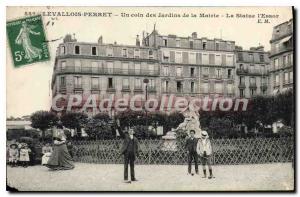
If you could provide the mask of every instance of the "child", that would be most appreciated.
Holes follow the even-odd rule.
[[[27,147],[29,146],[25,143],[21,146],[20,151],[20,156],[19,160],[22,166],[24,167],[28,167],[29,161],[30,161],[29,157],[29,153],[32,151]]]
[[[9,150],[9,162],[11,166],[12,167],[16,167],[17,165],[18,160],[19,152],[17,148],[17,144],[11,144]]]
[[[211,162],[212,148],[210,140],[207,132],[206,131],[202,131],[201,133],[201,137],[198,142],[197,147],[197,152],[200,156],[202,163],[203,170],[204,176],[201,178],[206,178],[206,163],[208,166],[209,172],[210,174],[208,178],[210,178],[208,179],[214,178],[212,172]]]
[[[42,165],[46,165],[47,164],[49,159],[51,155],[53,150],[52,149],[52,148],[49,143],[46,143],[45,146],[42,147],[42,152],[43,156],[42,157]]]

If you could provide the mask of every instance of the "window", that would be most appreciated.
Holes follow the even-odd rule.
[[[108,78],[108,88],[110,89],[114,88],[113,83],[113,78]]]
[[[216,78],[222,78],[221,69],[216,69]]]
[[[193,77],[195,76],[195,68],[193,67],[191,68],[190,69],[190,76]]]
[[[122,57],[127,57],[127,49],[122,49]]]
[[[293,71],[290,71],[289,76],[289,82],[292,83],[293,83]]]
[[[220,43],[216,42],[216,49],[217,51],[220,50],[219,44]]]
[[[233,94],[233,89],[234,91],[233,84],[227,84],[227,93],[229,94]]]
[[[283,56],[283,66],[286,66],[287,64],[287,56]]]
[[[288,54],[287,59],[287,65],[290,66],[292,61],[291,60],[291,54]]]
[[[163,46],[167,46],[168,44],[168,42],[166,38],[164,39],[163,40]]]
[[[62,61],[61,64],[61,70],[65,70],[66,66],[66,61]]]
[[[92,48],[92,55],[95,55],[93,56],[97,55],[97,49],[94,45]]]
[[[262,85],[267,85],[267,79],[268,78],[264,77],[262,79]]]
[[[169,88],[169,81],[164,81],[163,87],[165,92],[168,92]]]
[[[113,62],[107,62],[107,70],[108,74],[113,74],[114,66]]]
[[[163,51],[163,61],[165,62],[169,62],[170,54],[170,52],[168,51]]]
[[[203,91],[204,93],[208,93],[209,88],[209,84],[206,82],[204,83],[203,84]]]
[[[175,63],[182,63],[182,53],[180,52],[176,52],[175,55]]]
[[[155,87],[155,80],[153,79],[149,79],[149,87],[150,89],[154,89]]]
[[[217,65],[221,65],[222,63],[221,55],[219,54],[218,53],[215,57],[215,64]]]
[[[60,79],[60,85],[61,87],[65,87],[66,85],[66,83],[65,76],[61,76]]]
[[[278,62],[279,64],[278,58],[274,59],[274,69],[278,69],[279,66]]]
[[[182,76],[182,67],[176,67],[176,76]]]
[[[203,53],[202,56],[202,64],[207,65],[208,65],[209,61],[209,57],[207,53]]]
[[[250,53],[249,56],[249,61],[252,62],[254,61],[254,57],[252,53]]]
[[[135,74],[139,75],[141,70],[141,66],[140,63],[135,63]]]
[[[129,89],[129,79],[127,78],[123,78],[123,85],[122,83],[123,89]]]
[[[279,85],[279,77],[278,73],[275,77],[275,84],[276,86]]]
[[[243,64],[240,64],[239,67],[240,70],[243,70]]]
[[[240,81],[239,79],[240,85],[245,85],[245,78],[242,76],[240,76]]]
[[[265,65],[261,65],[260,67],[261,69],[261,73],[264,74],[266,73],[266,70]]]
[[[250,77],[250,85],[252,86],[256,86],[256,78],[254,77]]]
[[[99,78],[97,77],[92,77],[91,79],[91,83],[92,89],[99,89]]]
[[[195,82],[191,82],[191,92],[194,93],[195,91]]]
[[[216,89],[216,93],[220,94],[224,91],[222,91],[223,87],[223,84],[221,83],[216,83],[215,85]]]
[[[256,89],[250,89],[250,92],[251,96],[255,96],[256,94]]]
[[[153,51],[151,50],[149,50],[149,58],[152,59],[153,59]]]
[[[229,79],[233,78],[232,75],[232,69],[228,69],[227,72],[227,78]]]
[[[149,64],[148,66],[149,70],[149,74],[152,75],[154,74],[154,65],[153,64]]]
[[[209,75],[209,68],[208,67],[204,67],[203,70],[203,76],[208,77]]]
[[[66,53],[65,46],[61,46],[60,49],[60,54],[63,55]]]
[[[193,41],[189,41],[190,47],[191,48],[193,48],[194,44],[194,42]]]
[[[189,53],[189,63],[192,64],[196,64],[196,53]]]
[[[137,89],[141,89],[142,88],[141,83],[141,79],[140,78],[136,78],[135,81],[135,88]]]
[[[128,63],[122,63],[122,73],[124,74],[128,74]]]
[[[264,62],[264,55],[262,54],[260,54],[260,62]]]
[[[107,57],[108,56],[113,56],[113,48],[112,47],[108,47],[106,50]]]
[[[75,48],[75,54],[80,54],[80,46],[76,45]]]
[[[244,89],[239,89],[240,97],[244,97]]]
[[[97,73],[98,71],[98,62],[94,61],[92,63],[92,71],[93,73]]]
[[[233,55],[226,55],[226,65],[231,65],[229,66],[233,65]]]
[[[78,76],[74,76],[74,84],[75,88],[81,88],[82,86],[82,77]]]
[[[180,39],[176,39],[176,47],[180,47]]]
[[[164,66],[163,69],[163,74],[164,76],[168,76],[169,74],[169,66]]]
[[[134,52],[134,58],[139,58],[140,56],[140,50],[139,49],[135,49]]]
[[[206,50],[206,42],[203,42],[202,45],[202,49],[205,50]]]
[[[81,61],[79,60],[75,60],[75,70],[76,72],[81,71]]]
[[[255,67],[252,63],[250,66],[250,73],[254,73],[255,69]]]
[[[177,91],[178,93],[182,93],[183,87],[183,86],[182,82],[178,81],[177,82]]]
[[[286,85],[289,81],[289,74],[290,73],[286,72],[284,74],[284,82]]]

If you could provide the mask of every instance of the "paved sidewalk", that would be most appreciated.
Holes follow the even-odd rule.
[[[187,166],[177,165],[136,165],[136,176],[139,181],[129,184],[123,182],[123,165],[112,165],[75,163],[75,169],[68,171],[49,171],[46,167],[40,166],[36,166],[25,168],[19,167],[15,168],[7,167],[7,181],[8,185],[23,191],[128,191],[149,191],[153,190],[166,191],[181,191],[192,190],[201,191],[213,190],[217,191],[224,190],[292,190],[294,186],[292,163],[276,164],[246,165],[233,165],[215,166],[213,167],[215,179],[202,179],[202,169],[200,175],[191,176],[187,174]]]

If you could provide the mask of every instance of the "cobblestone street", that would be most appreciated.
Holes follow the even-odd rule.
[[[177,165],[136,165],[136,178],[139,180],[130,184],[123,182],[123,165],[111,165],[95,164],[75,163],[75,169],[68,171],[50,171],[45,167],[41,166],[37,166],[25,168],[19,167],[15,168],[7,167],[7,185],[23,191],[129,191],[149,191],[153,190],[166,191],[173,191],[200,190],[204,191],[211,190],[215,191],[226,190],[292,190],[294,186],[294,173],[291,163],[278,164],[245,165],[233,165],[215,166],[213,167],[215,179],[202,179],[202,170],[200,170],[200,175],[191,176],[187,174],[187,166]]]

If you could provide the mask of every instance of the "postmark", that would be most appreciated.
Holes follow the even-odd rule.
[[[46,41],[46,35],[44,29],[41,15],[37,15],[11,21],[7,22],[6,25],[7,31],[7,35],[11,51],[14,64],[15,68],[20,66],[48,60],[50,59],[48,44]]]

